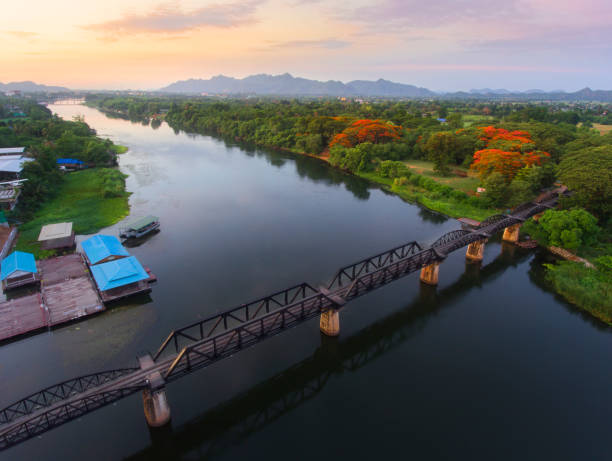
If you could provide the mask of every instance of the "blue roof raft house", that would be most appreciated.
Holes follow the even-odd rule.
[[[2,285],[4,291],[21,286],[37,283],[40,279],[35,260],[33,254],[19,251],[15,251],[2,260],[0,274],[0,278]]]
[[[88,264],[91,266],[108,262],[119,259],[128,257],[129,255],[128,251],[123,246],[117,237],[106,235],[96,235],[82,242],[81,245]]]
[[[126,258],[118,259],[104,263],[91,266],[91,271],[103,301],[108,302],[139,293],[147,293],[151,291],[149,284],[150,276],[135,257],[131,256]]]

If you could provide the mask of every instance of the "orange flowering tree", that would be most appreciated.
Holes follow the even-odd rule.
[[[539,166],[550,158],[550,153],[536,150],[530,134],[525,131],[511,131],[490,126],[480,128],[480,140],[486,143],[486,147],[474,153],[471,169],[477,172],[481,178],[485,178],[494,172],[499,173],[509,184],[521,168],[535,165]]]
[[[378,144],[400,139],[401,135],[402,127],[391,123],[380,120],[362,119],[354,122],[348,127],[334,137],[330,143],[330,147],[337,145],[349,148],[355,147],[356,145],[367,142]]]

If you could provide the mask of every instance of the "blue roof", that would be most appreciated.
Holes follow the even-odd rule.
[[[437,122],[438,121],[443,123],[446,122],[446,119],[444,118],[437,118]]]
[[[149,276],[138,261],[136,257],[130,257],[116,260],[90,267],[99,290],[104,291],[123,286],[149,278]]]
[[[60,158],[56,160],[57,165],[58,164],[83,164],[83,161],[77,159],[67,158]]]
[[[114,236],[104,235],[97,235],[85,240],[81,244],[82,248],[91,264],[95,264],[110,256],[129,256],[128,252],[121,244],[118,238]]]
[[[21,271],[33,273],[37,273],[36,263],[33,254],[19,251],[15,251],[2,260],[0,276],[0,280],[5,280],[8,276],[17,271]]]

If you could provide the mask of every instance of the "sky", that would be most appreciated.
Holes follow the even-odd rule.
[[[584,87],[612,90],[612,0],[356,0],[348,1],[300,0],[170,0],[162,3],[155,0],[23,0],[5,2],[0,10],[0,83],[28,80],[78,89],[157,89],[179,79],[209,78],[221,74],[239,78],[258,73],[278,74],[288,72],[295,76],[324,80],[386,79],[442,91],[468,90],[474,88],[541,89],[574,91]]]

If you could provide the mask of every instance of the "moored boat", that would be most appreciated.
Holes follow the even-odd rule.
[[[159,218],[155,216],[149,215],[144,217],[137,219],[129,223],[124,227],[120,229],[120,237],[126,239],[134,238],[138,238],[148,234],[153,231],[159,229],[160,225]]]

